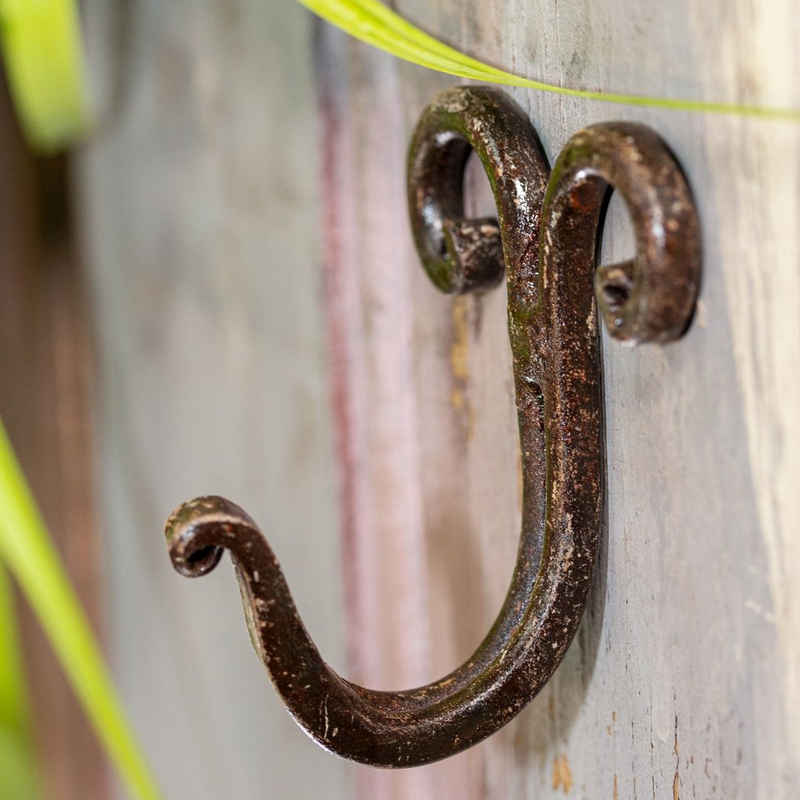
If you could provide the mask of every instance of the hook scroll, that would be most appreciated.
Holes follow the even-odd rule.
[[[412,767],[452,755],[487,737],[513,718],[550,678],[568,648],[584,611],[601,529],[604,493],[604,450],[601,371],[596,307],[600,309],[612,336],[634,342],[671,340],[681,335],[692,316],[700,270],[699,227],[689,188],[676,162],[657,135],[640,124],[618,123],[591,126],[570,139],[550,174],[537,137],[525,114],[510,98],[494,89],[469,87],[445,91],[424,111],[411,142],[408,170],[408,197],[414,240],[427,273],[440,290],[459,293],[490,288],[505,274],[524,477],[522,527],[517,561],[506,600],[486,638],[468,661],[444,678],[420,688],[395,692],[374,691],[346,681],[325,663],[301,622],[277,560],[254,521],[238,506],[220,497],[200,497],[181,506],[167,521],[166,534],[172,563],[181,574],[199,577],[215,567],[225,548],[232,554],[252,642],[290,712],[309,735],[327,749],[353,760],[381,767]],[[609,185],[620,190],[632,219],[638,249],[632,261],[595,269],[598,230]],[[462,181],[467,158],[474,149],[489,176],[498,211],[497,219],[464,219]]]

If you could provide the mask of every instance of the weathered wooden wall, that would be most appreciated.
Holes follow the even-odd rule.
[[[608,535],[588,615],[563,666],[541,696],[507,729],[472,751],[443,764],[401,775],[373,773],[361,796],[547,797],[792,797],[800,790],[798,526],[791,499],[800,479],[800,383],[790,370],[800,354],[800,252],[795,221],[800,210],[800,133],[797,126],[688,113],[640,110],[516,90],[552,159],[571,134],[592,121],[636,119],[655,127],[675,150],[694,187],[703,221],[705,266],[701,305],[690,335],[673,347],[631,350],[605,340],[608,453]],[[345,232],[340,250],[326,249],[337,261],[338,283],[354,293],[340,305],[358,309],[341,337],[358,363],[350,369],[351,442],[365,454],[352,471],[354,559],[349,578],[360,588],[352,601],[360,674],[385,687],[424,682],[450,669],[477,645],[501,603],[514,558],[520,498],[503,290],[480,299],[440,297],[428,283],[411,248],[403,205],[404,153],[413,123],[432,94],[451,80],[399,63],[322,28],[318,74],[336,114],[327,122],[338,172],[326,195],[326,208],[339,211]],[[800,105],[795,47],[800,28],[788,2],[755,9],[744,3],[674,3],[653,7],[622,1],[578,3],[443,0],[395,4],[406,16],[470,53],[521,73],[574,86],[708,99]],[[606,224],[603,260],[628,257],[632,244],[624,209],[613,202]],[[386,430],[403,446],[387,448]]]
[[[84,240],[90,268],[93,317],[98,353],[98,431],[102,524],[108,555],[110,636],[115,674],[144,747],[168,798],[348,797],[350,768],[313,747],[278,702],[250,645],[229,563],[203,581],[188,582],[171,569],[162,533],[166,516],[182,499],[219,491],[250,509],[272,536],[311,630],[335,664],[344,669],[344,634],[326,369],[319,227],[317,128],[310,55],[310,17],[292,2],[88,3],[87,20],[101,124],[82,161]]]
[[[552,159],[571,134],[592,121],[635,119],[655,127],[672,147],[692,182],[702,218],[705,267],[698,315],[687,337],[674,346],[631,350],[605,340],[609,528],[587,616],[562,668],[531,706],[500,734],[461,756],[428,768],[392,773],[346,767],[312,748],[283,713],[246,642],[232,578],[223,571],[192,586],[171,573],[158,531],[165,514],[182,498],[205,491],[228,493],[265,523],[313,635],[335,666],[345,668],[345,616],[351,676],[383,688],[428,681],[471,653],[499,608],[511,570],[518,532],[519,477],[503,288],[477,300],[441,297],[423,275],[411,246],[404,201],[404,161],[409,132],[432,94],[455,81],[396,61],[342,36],[288,3],[138,3],[125,26],[127,60],[121,65],[98,15],[93,40],[98,75],[125,71],[120,109],[86,155],[83,182],[101,369],[103,493],[115,597],[112,607],[117,674],[170,796],[345,796],[354,786],[361,797],[791,798],[800,791],[800,537],[792,500],[800,479],[800,296],[800,127],[787,124],[623,107],[514,90]],[[754,6],[744,0],[643,5],[634,1],[398,0],[398,11],[469,53],[529,76],[588,88],[798,106],[798,19],[789,0]],[[612,201],[604,242],[604,261],[631,254],[624,209]],[[474,203],[488,200],[476,176]],[[344,579],[340,601],[340,536]]]

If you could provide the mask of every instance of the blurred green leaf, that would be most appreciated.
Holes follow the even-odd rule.
[[[0,729],[22,737],[28,736],[29,731],[27,692],[24,679],[11,586],[5,569],[0,566]]]
[[[18,638],[15,611],[11,587],[5,570],[0,565],[0,799],[31,800],[37,796],[37,773],[30,727],[28,699]]]
[[[22,127],[31,145],[40,151],[51,152],[70,144],[87,131],[90,121],[90,107],[77,9],[73,0],[0,0],[0,41],[9,85]]]
[[[33,800],[39,796],[36,772],[36,765],[30,743],[0,725],[0,800]]]
[[[119,771],[131,795],[139,800],[158,800],[160,795],[122,711],[107,669],[85,616],[39,513],[4,428],[0,422],[0,556],[18,582],[42,625],[73,687],[100,739]]]

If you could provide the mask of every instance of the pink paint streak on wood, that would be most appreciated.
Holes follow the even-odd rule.
[[[319,62],[326,299],[336,451],[340,475],[341,532],[351,678],[376,688],[395,689],[417,685],[429,678],[427,586],[419,462],[416,398],[413,388],[411,289],[408,273],[411,245],[404,222],[406,214],[402,164],[405,158],[404,130],[393,90],[381,105],[353,114],[353,105],[373,100],[363,95],[354,99],[340,74],[333,81],[325,47],[341,45],[331,38],[317,50]],[[430,772],[418,770],[389,773],[369,768],[358,769],[358,796],[372,799],[434,797]],[[394,82],[393,70],[379,58],[385,86]]]
[[[369,538],[364,534],[371,528],[370,509],[364,497],[369,490],[361,476],[366,472],[367,450],[364,427],[360,422],[365,416],[365,398],[357,389],[365,384],[365,358],[360,310],[359,280],[356,269],[357,240],[351,140],[347,133],[341,99],[342,88],[333,80],[325,80],[329,73],[320,69],[319,109],[320,113],[321,177],[323,225],[323,269],[330,376],[330,396],[334,421],[335,451],[338,470],[341,547],[347,627],[347,662],[355,677],[375,673],[367,643],[369,609],[364,600],[363,588],[367,582],[369,558]]]

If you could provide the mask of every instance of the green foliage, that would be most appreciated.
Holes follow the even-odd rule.
[[[318,15],[365,42],[385,50],[401,58],[431,69],[484,82],[528,88],[570,96],[628,105],[656,107],[660,108],[800,121],[800,109],[780,108],[687,100],[568,88],[520,77],[495,68],[467,56],[435,39],[409,23],[378,0],[298,0],[305,6]]]
[[[73,0],[0,0],[0,38],[8,81],[22,127],[31,145],[37,150],[51,152],[71,143],[86,131],[90,120],[88,92],[77,11]]]
[[[0,799],[30,800],[38,796],[36,781],[36,766],[34,761],[28,710],[27,693],[23,673],[11,587],[5,570],[0,566]]]
[[[45,527],[3,427],[0,422],[0,557],[17,580],[44,629],[72,685],[100,739],[116,765],[132,796],[141,800],[158,800],[160,795],[126,721],[107,670],[84,613],[64,571],[61,561]]]
[[[0,726],[0,799],[5,800],[32,800],[40,796],[36,780],[36,767],[30,742],[25,738],[20,737]]]

